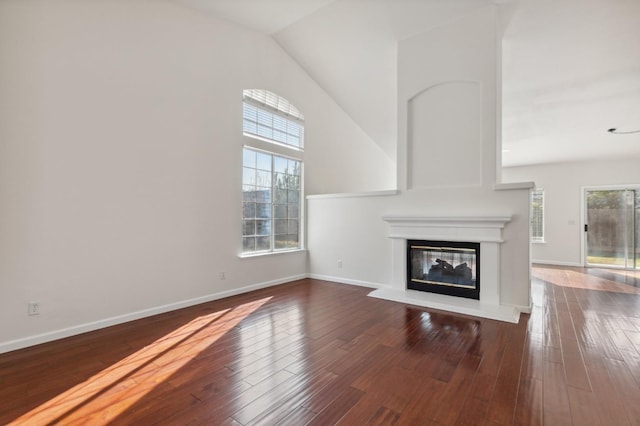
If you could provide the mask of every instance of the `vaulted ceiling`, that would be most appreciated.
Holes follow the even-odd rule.
[[[623,131],[640,130],[640,0],[288,0],[174,0],[185,5],[199,9],[273,37],[391,158],[395,158],[397,139],[397,91],[396,54],[398,41],[425,31],[491,4],[499,4],[504,15],[503,62],[503,165],[508,166],[606,158],[640,158],[640,133],[617,135],[607,131],[610,127]]]

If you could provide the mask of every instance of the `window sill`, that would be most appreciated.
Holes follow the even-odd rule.
[[[286,250],[269,252],[251,253],[244,253],[237,256],[241,259],[245,259],[256,258],[267,256],[278,255],[289,254],[294,253],[307,252],[307,249],[302,248],[300,249]]]
[[[537,241],[532,241],[532,244],[546,244],[546,240],[539,240]]]
[[[535,188],[535,182],[515,182],[513,183],[498,183],[493,185],[493,189],[496,191],[516,190],[520,190],[524,189],[529,190]]]
[[[317,194],[307,195],[305,199],[309,200],[321,199],[342,198],[370,197],[383,196],[393,196],[399,194],[399,190],[384,190],[380,191],[375,191],[356,193],[344,193],[322,194]]]

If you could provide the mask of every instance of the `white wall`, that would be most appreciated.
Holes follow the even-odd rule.
[[[495,7],[488,7],[480,12],[404,41],[399,44],[398,73],[398,124],[399,128],[398,177],[401,194],[386,196],[326,198],[312,197],[308,200],[308,223],[311,275],[356,284],[374,286],[390,285],[392,265],[391,243],[386,224],[381,218],[386,215],[429,216],[448,216],[511,215],[513,219],[504,230],[504,243],[501,248],[502,264],[500,269],[502,303],[522,307],[529,307],[529,283],[528,190],[493,191],[496,175],[496,146],[499,109],[497,79],[499,59],[498,19]],[[447,132],[440,128],[433,134],[430,129],[413,126],[421,117],[410,114],[410,102],[421,92],[449,81],[475,82],[480,88],[479,100],[474,89],[470,98],[478,100],[473,113],[457,115],[452,122],[457,126],[478,129],[471,136],[466,132]],[[447,177],[459,163],[474,166],[474,174],[465,175],[464,186],[458,179],[452,186]],[[425,177],[411,168],[419,164],[436,167],[442,173]],[[450,143],[456,149],[450,158],[445,150],[440,150],[434,158],[422,144],[448,147]],[[413,134],[411,128],[420,130],[420,138]],[[478,153],[473,150],[479,142],[481,148]],[[412,155],[423,155],[420,162]],[[463,160],[456,163],[456,156],[463,156]],[[338,260],[342,260],[342,267],[338,267]]]
[[[564,163],[504,168],[502,174],[505,182],[518,181],[535,181],[537,187],[545,190],[545,243],[536,243],[532,245],[532,261],[540,263],[579,266],[583,265],[583,259],[581,254],[583,231],[582,203],[581,198],[584,187],[613,185],[640,184],[640,159],[631,159]]]
[[[142,0],[133,1],[7,0],[0,1],[0,266],[0,352],[218,296],[303,276],[307,271],[306,252],[240,259],[241,115],[242,88],[264,88],[280,94],[296,105],[306,115],[306,186],[308,193],[371,190],[394,186],[395,166],[318,86],[271,39],[169,2]],[[27,302],[40,301],[42,314],[28,318]],[[226,280],[219,280],[220,271],[226,272]]]
[[[512,216],[512,220],[503,231],[504,242],[501,246],[501,300],[504,304],[525,307],[529,307],[529,266],[527,205],[528,201],[528,191],[510,191],[498,192],[488,189],[460,189],[453,191],[445,189],[424,190],[405,192],[396,196],[384,196],[332,198],[312,198],[308,200],[308,223],[310,262],[310,272],[315,277],[359,285],[378,287],[391,285],[392,261],[392,249],[387,226],[381,217],[386,216],[500,216],[505,215]],[[337,260],[343,261],[340,268]]]

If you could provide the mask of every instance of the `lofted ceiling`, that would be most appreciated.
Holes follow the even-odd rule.
[[[623,131],[640,130],[640,0],[281,0],[174,0],[273,37],[352,118],[390,158],[395,158],[397,135],[397,91],[396,54],[398,41],[438,26],[491,4],[500,4],[508,18],[503,39],[503,166],[510,166],[596,159],[640,157],[640,134],[618,135],[607,132],[610,127]]]

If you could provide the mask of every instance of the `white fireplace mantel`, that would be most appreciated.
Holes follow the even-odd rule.
[[[485,242],[494,242],[499,243],[503,242],[501,235],[503,227],[511,220],[511,216],[477,216],[469,217],[465,216],[453,217],[398,216],[384,216],[383,220],[390,225],[389,238],[422,239],[456,241]]]
[[[500,246],[503,242],[502,230],[511,220],[511,216],[467,216],[445,217],[423,216],[384,216],[383,220],[389,224],[389,236],[392,240],[392,281],[388,287],[382,287],[372,292],[369,296],[459,313],[518,323],[519,312],[515,307],[502,305],[500,299],[500,278],[501,274],[500,259]],[[480,300],[475,300],[407,289],[407,251],[406,240],[464,241],[480,243]]]

